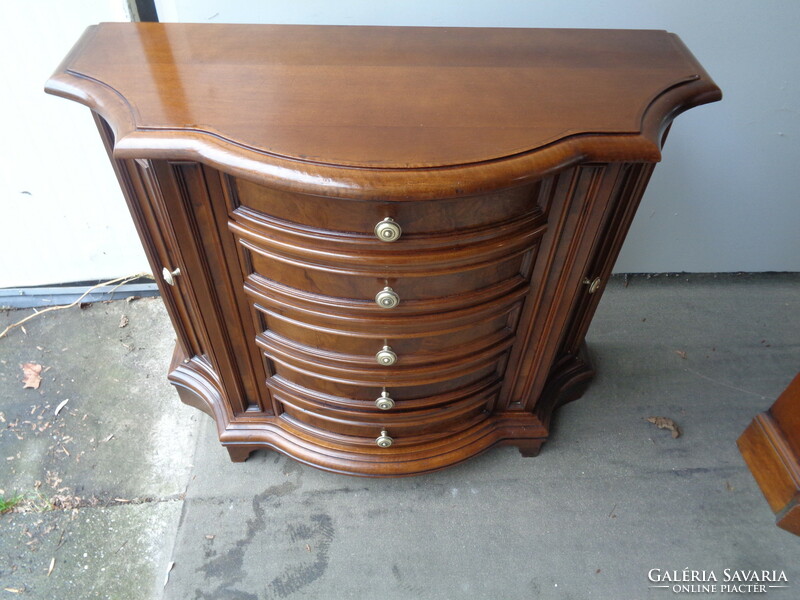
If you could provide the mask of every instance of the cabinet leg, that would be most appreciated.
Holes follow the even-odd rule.
[[[235,445],[229,445],[225,447],[228,450],[230,458],[232,462],[245,462],[249,457],[251,453],[257,449],[255,446]]]
[[[540,439],[538,440],[526,440],[513,443],[518,449],[522,457],[534,457],[538,456],[541,448],[545,440]]]

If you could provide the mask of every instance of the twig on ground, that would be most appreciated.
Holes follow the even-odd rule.
[[[147,273],[138,273],[138,274],[122,277],[99,283],[89,288],[78,298],[70,304],[50,307],[37,311],[34,308],[34,312],[23,319],[6,327],[0,334],[0,338],[5,337],[13,329],[17,327],[21,327],[23,324],[36,317],[49,312],[73,307],[77,305],[88,295],[96,289],[114,284],[119,284],[108,293],[110,293],[126,283],[142,277],[153,278],[151,274]]]

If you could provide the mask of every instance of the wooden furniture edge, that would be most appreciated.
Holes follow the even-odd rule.
[[[800,457],[795,456],[785,438],[785,434],[767,411],[756,416],[737,441],[739,449],[752,474],[776,516],[776,524],[780,527],[800,536]]]
[[[184,160],[201,162],[254,182],[293,192],[358,199],[416,200],[440,198],[479,193],[503,187],[522,185],[577,164],[591,162],[659,162],[664,132],[677,115],[693,107],[721,99],[721,91],[675,34],[671,34],[676,45],[680,45],[696,69],[697,77],[675,83],[655,96],[644,110],[639,133],[574,134],[528,151],[489,161],[444,167],[403,169],[359,168],[301,161],[272,154],[238,143],[216,132],[202,129],[141,129],[137,124],[136,111],[120,93],[105,83],[70,70],[72,59],[91,38],[98,26],[90,26],[46,84],[45,92],[86,105],[106,121],[114,133],[113,156],[118,159],[133,158]],[[366,173],[371,184],[364,187],[363,180]]]
[[[247,415],[235,416],[227,410],[220,387],[210,366],[198,357],[188,358],[177,344],[170,366],[169,380],[176,388],[183,403],[203,411],[215,421],[219,438],[234,462],[244,462],[253,451],[268,448],[275,449],[305,464],[335,473],[371,477],[393,477],[425,474],[455,465],[496,446],[516,446],[523,456],[536,456],[549,435],[548,426],[542,424],[536,416],[515,412],[494,414],[477,427],[451,437],[415,447],[403,459],[389,464],[369,452],[362,453],[333,444],[324,445],[317,439],[310,440],[307,435],[283,423],[278,423],[279,417],[269,417],[267,423],[261,415],[260,422],[251,421]],[[593,373],[583,350],[573,361],[561,361],[543,397],[552,407],[580,398]],[[525,417],[530,417],[530,424],[520,424]]]

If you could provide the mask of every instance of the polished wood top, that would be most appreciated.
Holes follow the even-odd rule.
[[[398,170],[481,164],[548,150],[522,170],[526,172],[550,169],[577,160],[659,160],[660,133],[675,114],[697,104],[720,99],[719,90],[676,36],[662,31],[452,28],[120,23],[106,23],[90,28],[47,85],[47,91],[84,102],[107,119],[115,133],[118,156],[157,156],[168,148],[217,163],[266,174],[258,164],[242,165],[242,158],[273,167],[270,177],[280,177],[275,168],[292,171],[289,179],[320,172],[319,168],[297,166],[298,162],[334,168],[323,176],[336,180],[341,167]]]

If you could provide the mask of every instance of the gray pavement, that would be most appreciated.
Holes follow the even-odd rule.
[[[538,458],[523,459],[513,448],[495,449],[450,470],[414,478],[377,480],[339,476],[306,467],[273,452],[258,451],[244,464],[231,464],[207,416],[181,404],[164,376],[175,339],[159,299],[117,301],[42,315],[0,342],[0,496],[25,496],[15,510],[0,516],[0,598],[217,599],[535,599],[647,599],[698,595],[649,587],[648,570],[712,570],[721,581],[724,569],[785,571],[789,588],[772,588],[762,597],[794,599],[800,597],[800,539],[775,527],[771,512],[736,449],[735,440],[756,413],[767,408],[800,368],[800,275],[636,277],[610,282],[587,340],[599,374],[584,398],[560,410],[552,437]],[[44,365],[40,389],[22,389],[20,363]],[[673,418],[684,432],[678,440],[644,420],[651,415]],[[0,313],[0,330],[29,312]],[[56,416],[55,408],[68,397],[69,401]]]

